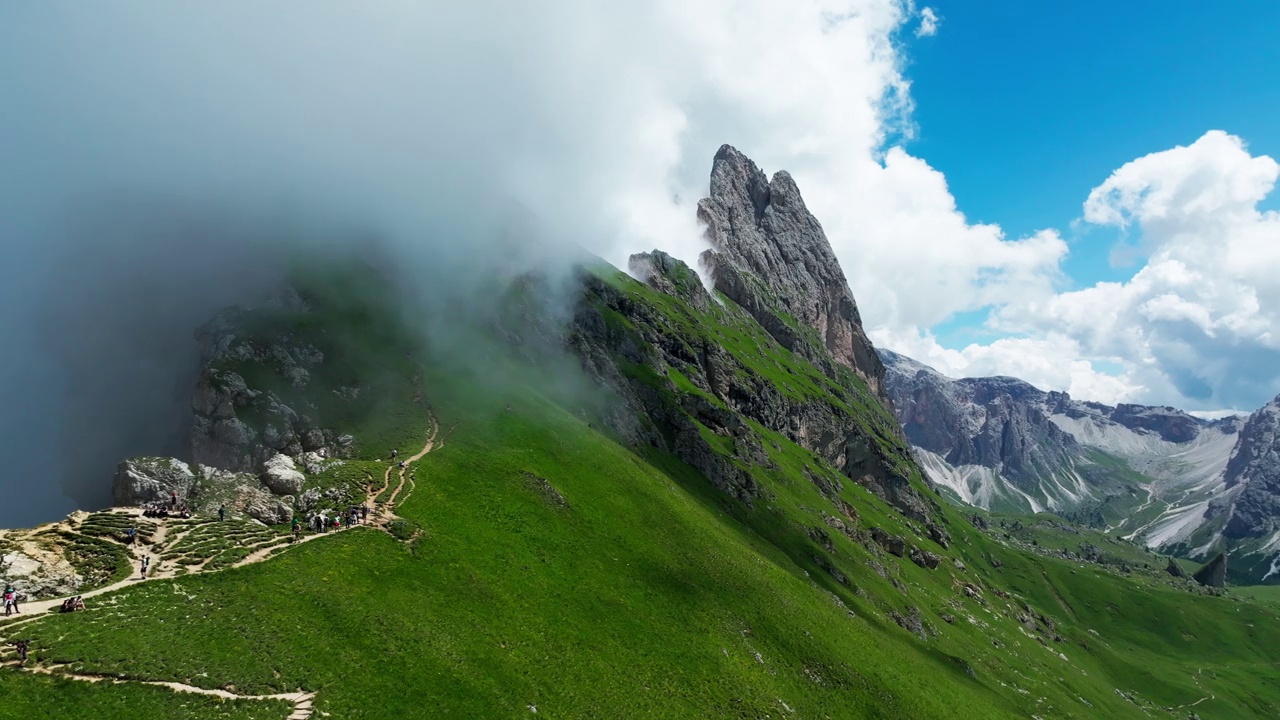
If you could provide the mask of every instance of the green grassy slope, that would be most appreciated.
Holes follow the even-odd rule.
[[[397,511],[424,531],[409,543],[361,528],[306,544],[264,563],[216,574],[149,582],[98,600],[88,613],[54,616],[23,627],[41,661],[68,662],[74,670],[264,693],[316,690],[316,709],[339,718],[480,717],[627,718],[1112,718],[1187,717],[1190,704],[1202,718],[1276,717],[1280,709],[1280,626],[1275,606],[1192,594],[1088,565],[1030,554],[981,532],[943,502],[938,511],[953,539],[945,549],[882,501],[788,439],[753,423],[775,468],[751,470],[766,492],[750,507],[714,489],[701,475],[670,455],[624,447],[537,374],[495,359],[471,373],[452,365],[406,366],[386,382],[423,394],[443,427],[444,445],[424,458],[415,470],[416,488]],[[147,717],[118,710],[133,685],[76,690],[68,716]],[[410,443],[402,425],[388,441],[390,422],[365,414],[351,419],[365,460]],[[35,718],[60,689],[4,670],[0,682],[27,688],[8,707]],[[940,559],[934,570],[886,553],[868,537],[877,527]],[[421,444],[423,407],[399,391],[375,399],[398,414],[420,413],[408,426]],[[701,392],[676,377],[663,392]],[[816,393],[823,378],[814,375],[793,388]],[[743,323],[733,332],[750,338],[759,331]]]
[[[41,720],[47,718],[129,718],[133,720],[276,720],[285,718],[293,707],[284,701],[236,700],[231,701],[191,694],[176,694],[167,689],[133,684],[89,683],[23,673],[0,671],[0,720]]]

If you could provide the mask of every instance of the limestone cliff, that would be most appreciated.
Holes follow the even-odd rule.
[[[1226,466],[1225,481],[1228,488],[1243,486],[1231,504],[1229,518],[1223,530],[1225,536],[1231,538],[1265,538],[1280,529],[1280,396],[1249,416],[1240,432],[1239,440]]]
[[[833,360],[857,373],[882,400],[887,400],[883,385],[883,365],[863,329],[859,312],[845,277],[819,222],[808,210],[791,175],[781,170],[770,179],[750,160],[730,145],[723,145],[714,158],[709,196],[698,203],[698,217],[706,226],[706,236],[712,247],[700,257],[713,278],[716,289],[748,311],[780,344],[823,368]]]
[[[783,435],[915,519],[928,522],[932,514],[930,503],[909,480],[920,475],[884,394],[883,366],[862,328],[854,299],[821,227],[805,207],[793,179],[781,172],[770,183],[752,162],[727,145],[714,158],[709,195],[698,207],[714,248],[701,257],[726,303],[710,296],[696,273],[681,261],[659,251],[631,256],[630,271],[653,290],[648,295],[591,270],[582,272],[582,294],[565,340],[586,369],[622,395],[627,405],[610,423],[629,440],[666,449],[695,467],[724,491],[750,502],[760,493],[751,468],[773,466],[767,442],[751,423]],[[839,480],[816,467],[807,469],[811,480],[830,495],[838,491]],[[521,309],[519,325],[528,328],[531,314]]]

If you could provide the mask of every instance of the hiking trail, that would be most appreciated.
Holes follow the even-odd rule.
[[[240,695],[224,689],[208,689],[170,681],[124,680],[112,675],[96,675],[70,672],[61,664],[45,665],[34,663],[20,664],[10,649],[14,628],[57,614],[65,600],[76,596],[87,600],[146,582],[226,571],[262,562],[299,545],[363,526],[373,527],[389,533],[390,524],[399,519],[394,507],[406,499],[415,487],[411,466],[433,450],[443,445],[438,439],[439,423],[430,415],[427,436],[422,449],[404,460],[404,468],[395,460],[384,470],[382,487],[365,486],[364,504],[370,508],[367,520],[361,524],[305,534],[296,540],[288,533],[253,542],[243,548],[249,551],[243,558],[209,567],[225,548],[219,546],[218,551],[196,562],[178,562],[187,558],[175,552],[194,533],[222,527],[225,522],[214,519],[144,518],[143,508],[112,508],[99,512],[137,517],[156,526],[149,543],[140,539],[132,545],[109,536],[101,538],[129,551],[131,572],[128,578],[91,590],[51,599],[21,603],[17,617],[0,617],[0,665],[28,672],[87,682],[134,683],[168,688],[173,691],[241,700],[285,700],[295,705],[287,720],[307,720],[312,717],[315,693],[303,691],[268,695]],[[85,513],[76,519],[74,514],[55,525],[73,533],[93,514]],[[376,499],[390,488],[392,471],[397,471],[397,485],[383,501]],[[143,556],[151,556],[151,564],[145,579],[140,573]]]

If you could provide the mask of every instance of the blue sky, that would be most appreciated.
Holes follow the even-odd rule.
[[[1064,268],[1073,287],[1126,279],[1134,273],[1134,264],[1113,266],[1109,256],[1120,235],[1114,228],[1071,227],[1089,190],[1130,159],[1192,141],[1211,128],[1242,136],[1253,154],[1280,155],[1280,3],[1251,0],[1229,3],[1152,1],[1041,3],[995,0],[979,3],[942,0],[931,4],[943,19],[937,35],[913,40],[908,56],[917,134],[908,148],[945,174],[959,207],[971,222],[998,222],[1011,238],[1049,227],[1060,229],[1071,248]],[[934,330],[943,346],[956,347],[993,335],[978,327],[986,313],[971,311]],[[1280,209],[1280,193],[1273,193],[1261,207]]]
[[[977,2],[932,2],[943,20],[938,35],[915,40],[908,57],[918,134],[909,148],[946,174],[953,194],[971,221],[998,222],[1013,236],[1049,226],[1065,229],[1079,215],[1086,193],[1122,163],[1145,154],[1193,141],[1209,129],[1221,129],[1245,138],[1254,154],[1280,155],[1280,3],[1245,0],[1237,2],[1109,2],[1031,3],[1009,0]],[[1102,272],[1091,259],[1077,268],[1082,280],[1102,279],[1089,272]]]

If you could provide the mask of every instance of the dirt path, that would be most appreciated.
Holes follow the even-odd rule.
[[[74,673],[67,671],[65,665],[22,667],[28,672],[61,678],[93,683],[106,682],[112,684],[132,683],[166,688],[175,692],[196,694],[230,700],[278,700],[290,702],[295,706],[286,720],[308,720],[314,713],[313,701],[316,693],[300,691],[291,693],[260,695],[247,695],[234,693],[223,689],[207,689],[176,682],[158,681],[124,680],[112,676]]]
[[[149,544],[121,544],[131,555],[131,576],[106,586],[77,594],[87,600],[144,582],[176,578],[180,565],[165,554],[201,525],[197,524],[180,529],[171,528],[168,519],[150,519],[158,526]],[[423,448],[412,456],[404,459],[405,467],[398,468],[398,463],[390,464],[383,475],[383,485],[379,488],[367,487],[365,503],[371,510],[366,525],[386,530],[390,523],[398,518],[394,511],[398,500],[402,503],[416,485],[411,476],[412,465],[444,443],[437,441],[439,425],[434,417],[429,417],[429,428]],[[133,683],[163,687],[175,691],[242,700],[286,700],[295,705],[287,720],[307,720],[312,717],[314,693],[301,691],[274,695],[240,695],[224,690],[214,690],[165,681],[121,680],[112,676],[70,673],[61,665],[42,666],[38,665],[21,666],[15,661],[0,664],[29,672],[88,682]],[[278,541],[265,542],[239,561],[217,569],[205,569],[212,556],[195,566],[187,566],[186,576],[224,571],[262,562],[295,546],[339,533],[352,528],[340,528],[306,535],[297,540],[285,535]],[[13,628],[44,618],[59,610],[66,597],[22,603],[21,619],[0,618],[0,646],[6,645]],[[398,469],[398,483],[389,496],[380,503],[375,498],[391,486],[391,473]],[[139,508],[116,508],[112,512],[143,517],[143,510]],[[145,580],[140,573],[142,558],[151,557],[151,565]],[[78,525],[71,524],[66,529],[74,531]]]
[[[398,501],[402,502],[409,494],[404,490],[407,483],[412,491],[414,482],[410,474],[412,464],[443,444],[437,441],[439,426],[435,419],[431,418],[427,439],[422,449],[414,455],[404,459],[405,467],[398,470],[396,487],[384,501],[378,502],[375,498],[391,486],[391,473],[397,469],[397,465],[393,464],[384,472],[383,486],[376,490],[370,488],[365,504],[372,508],[371,518],[375,524],[385,527],[398,517],[394,511]]]

